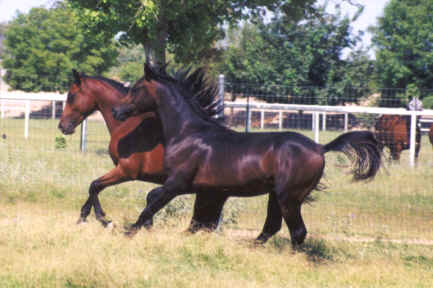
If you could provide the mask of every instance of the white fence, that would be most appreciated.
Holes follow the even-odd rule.
[[[224,108],[232,108],[245,109],[247,112],[247,118],[250,119],[252,111],[261,111],[261,127],[263,127],[263,120],[265,111],[279,112],[280,126],[281,127],[282,116],[284,112],[295,111],[310,111],[313,115],[313,128],[315,141],[319,142],[320,129],[319,124],[320,116],[326,118],[326,113],[336,112],[345,114],[345,129],[347,131],[348,113],[382,114],[405,115],[410,115],[411,119],[410,136],[410,165],[414,166],[415,160],[415,142],[416,120],[417,116],[433,116],[433,110],[413,111],[409,111],[402,108],[382,108],[372,107],[350,106],[328,106],[310,105],[288,104],[250,103],[244,103],[230,102],[224,101]],[[52,110],[55,114],[55,101],[63,101],[63,107],[66,100],[66,95],[62,94],[4,93],[0,93],[0,110],[1,118],[4,118],[4,108],[5,101],[12,100],[25,102],[24,115],[24,137],[27,138],[29,134],[30,106],[30,101],[52,101],[53,108]],[[86,145],[86,129],[81,129],[82,136],[81,139],[81,150],[85,149]],[[224,92],[224,78],[220,77],[219,85],[220,89],[220,97],[223,98]],[[85,128],[87,123],[84,123],[83,128]],[[323,125],[326,125],[326,121],[323,121]]]
[[[331,112],[344,113],[345,117],[345,130],[347,130],[348,114],[349,113],[380,114],[405,115],[409,115],[411,118],[410,135],[410,165],[415,166],[415,152],[416,130],[416,122],[417,116],[433,116],[433,110],[411,111],[401,108],[384,108],[372,107],[350,106],[328,106],[310,105],[288,104],[251,103],[250,103],[224,102],[224,108],[239,108],[247,110],[247,129],[248,131],[252,111],[260,111],[263,119],[264,111],[270,111],[279,112],[280,123],[279,127],[281,128],[282,113],[290,111],[311,111],[313,114],[313,128],[315,141],[319,142],[320,127],[319,126],[320,115],[326,118],[326,113]],[[263,121],[261,121],[261,127],[263,127]]]
[[[63,102],[63,107],[66,100],[66,95],[62,94],[51,93],[47,94],[43,93],[35,93],[15,92],[11,93],[5,92],[0,93],[0,118],[3,119],[5,118],[6,106],[7,101],[21,101],[24,107],[20,109],[22,109],[24,113],[24,138],[28,139],[29,131],[29,125],[31,109],[31,101],[48,101],[52,102],[52,118],[55,119],[56,115],[55,109],[56,101],[60,101]]]

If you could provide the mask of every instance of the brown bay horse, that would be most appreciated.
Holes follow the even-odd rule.
[[[231,196],[240,197],[249,197],[264,194],[269,194],[266,220],[257,241],[263,243],[280,230],[283,218],[289,229],[293,246],[303,243],[307,233],[301,214],[301,206],[320,182],[325,166],[324,154],[331,151],[344,152],[354,163],[353,175],[355,180],[373,179],[381,165],[381,155],[377,141],[372,133],[368,131],[349,132],[341,135],[326,145],[318,144],[301,134],[290,132],[240,133],[223,126],[210,117],[198,103],[200,98],[207,94],[217,100],[216,88],[200,80],[203,89],[192,89],[192,85],[198,84],[187,77],[178,77],[178,73],[171,75],[165,71],[146,65],[145,74],[130,90],[127,96],[121,100],[122,104],[112,110],[115,119],[124,120],[128,117],[151,111],[156,111],[161,120],[164,134],[164,167],[168,175],[167,179],[153,201],[143,210],[135,224],[133,224],[127,234],[132,236],[158,211],[178,195],[189,193],[205,193],[210,198],[218,199]],[[193,74],[205,74],[198,69]]]
[[[123,122],[115,120],[112,116],[112,107],[119,104],[121,99],[126,96],[128,89],[118,82],[107,78],[86,76],[73,70],[74,81],[68,91],[67,102],[61,117],[58,127],[65,134],[72,134],[77,126],[89,115],[97,110],[101,112],[110,134],[109,153],[115,167],[104,175],[93,181],[90,186],[88,199],[82,207],[78,223],[85,222],[93,207],[97,219],[106,227],[111,221],[107,220],[97,195],[107,187],[127,181],[138,180],[161,184],[168,178],[163,168],[163,160],[164,148],[161,143],[163,138],[161,123],[153,112],[143,114],[132,117]],[[224,202],[227,198],[222,198],[209,200],[206,195],[197,195],[190,230],[194,231],[201,228],[212,229],[216,228]],[[147,203],[151,202],[158,190],[147,194]],[[152,225],[152,219],[149,219],[144,226],[148,227]],[[202,105],[207,105],[205,100]],[[204,206],[207,211],[203,212]]]
[[[390,151],[392,161],[393,160],[399,160],[402,151],[410,148],[410,116],[392,115],[381,115],[377,120],[375,126],[375,133],[377,140],[381,143],[382,147],[387,147]],[[415,157],[418,158],[419,153],[421,145],[421,132],[419,127],[417,125],[416,132],[416,136]]]

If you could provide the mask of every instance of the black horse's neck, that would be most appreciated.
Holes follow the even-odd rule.
[[[205,129],[212,129],[212,124],[205,118],[201,116],[199,108],[194,107],[195,103],[187,100],[180,90],[169,86],[163,89],[159,96],[160,97],[157,110],[161,120],[165,137],[167,143],[177,136],[185,137],[189,134],[202,131]]]

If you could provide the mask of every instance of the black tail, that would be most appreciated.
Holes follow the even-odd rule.
[[[363,180],[371,178],[374,178],[381,165],[381,152],[379,143],[372,132],[368,131],[355,131],[353,132],[349,132],[341,135],[329,143],[323,146],[323,153],[326,153],[330,151],[336,151],[343,152],[354,164],[353,174],[355,180]]]

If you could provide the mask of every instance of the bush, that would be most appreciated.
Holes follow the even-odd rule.
[[[56,136],[55,141],[55,149],[65,149],[67,145],[66,140],[66,138],[62,135],[60,136]]]
[[[422,100],[424,109],[433,109],[433,95],[426,97],[423,99]]]

